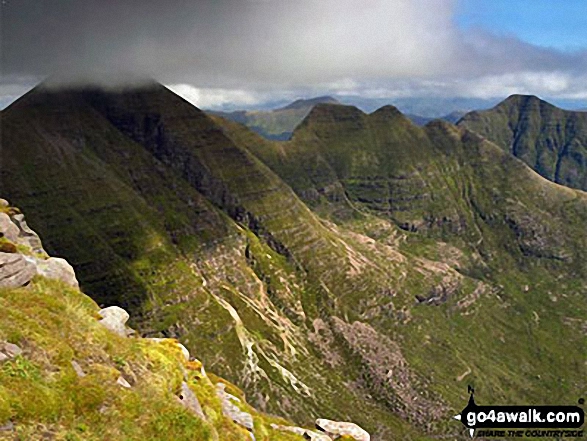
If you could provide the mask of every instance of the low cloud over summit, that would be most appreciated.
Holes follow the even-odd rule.
[[[512,92],[532,93],[569,98],[587,98],[587,50],[565,51],[533,45],[513,35],[495,34],[483,29],[459,27],[455,18],[460,3],[452,0],[303,0],[137,1],[60,1],[8,0],[2,7],[2,39],[3,93],[15,85],[50,75],[64,81],[113,83],[148,77],[157,79],[196,96],[221,100],[243,97],[244,102],[266,99],[268,95],[301,90],[388,96],[430,94],[449,96],[502,96]]]

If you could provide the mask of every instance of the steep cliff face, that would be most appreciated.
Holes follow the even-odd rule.
[[[440,122],[419,129],[391,106],[367,116],[353,107],[317,105],[288,143],[272,143],[236,124],[208,116],[158,84],[146,88],[112,92],[96,90],[35,90],[2,113],[3,146],[0,191],[27,213],[28,222],[46,238],[45,250],[67,258],[75,269],[82,289],[104,306],[121,305],[130,312],[130,325],[146,337],[175,337],[216,372],[241,387],[255,407],[311,426],[317,417],[358,423],[377,440],[421,438],[430,435],[461,436],[461,428],[449,419],[465,404],[467,381],[483,391],[488,402],[504,403],[566,400],[584,387],[581,353],[576,351],[586,340],[570,326],[584,314],[587,201],[584,193],[552,184],[495,145],[474,134]]]
[[[458,125],[476,132],[490,140],[522,160],[541,175],[554,182],[571,187],[587,190],[587,112],[566,111],[556,107],[534,96],[513,95],[492,109],[478,112],[472,112],[466,115],[459,121]]]

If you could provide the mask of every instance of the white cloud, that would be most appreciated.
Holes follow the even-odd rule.
[[[263,101],[264,97],[253,92],[242,90],[234,90],[214,88],[198,88],[188,84],[172,84],[166,86],[171,90],[199,108],[220,108],[226,105],[244,106],[249,107]]]

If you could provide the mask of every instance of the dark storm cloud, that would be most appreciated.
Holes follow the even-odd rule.
[[[168,1],[138,0],[5,0],[2,10],[2,66],[4,83],[26,78],[50,75],[62,81],[97,81],[108,83],[129,81],[144,77],[154,77],[166,83],[194,89],[192,93],[226,99],[226,93],[254,100],[249,94],[304,87],[334,90],[348,88],[385,90],[410,81],[410,88],[425,90],[438,86],[450,91],[464,88],[492,90],[492,84],[503,77],[515,83],[516,79],[567,92],[584,77],[587,66],[587,53],[564,53],[527,44],[513,37],[491,35],[478,31],[463,32],[455,27],[453,18],[456,0],[187,0]],[[474,83],[482,79],[487,82],[477,88]]]

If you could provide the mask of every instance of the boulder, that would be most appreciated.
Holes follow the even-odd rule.
[[[182,382],[180,394],[178,398],[181,404],[197,416],[202,419],[206,419],[205,415],[200,404],[198,399],[186,382]]]
[[[111,331],[123,337],[127,337],[130,331],[125,325],[129,318],[129,314],[123,309],[117,306],[112,306],[100,310],[99,315],[103,318],[98,322]]]
[[[10,241],[16,243],[19,235],[19,230],[18,226],[13,223],[10,218],[6,213],[0,213],[0,237],[4,237]]]
[[[119,386],[126,388],[131,388],[131,387],[130,383],[124,378],[125,377],[119,376],[116,382]]]
[[[346,422],[338,422],[326,419],[316,419],[316,427],[332,437],[350,436],[351,437],[358,441],[370,441],[370,434],[354,423]]]
[[[298,427],[292,426],[285,426],[271,423],[271,427],[275,430],[290,432],[301,436],[308,440],[313,441],[332,441],[332,439],[327,435],[319,433],[306,429]]]
[[[15,288],[25,285],[36,275],[36,265],[28,260],[22,254],[6,253],[0,252],[0,287]]]
[[[11,217],[11,221],[19,228],[19,235],[17,240],[18,244],[24,245],[29,247],[36,253],[41,253],[46,254],[45,250],[43,249],[41,241],[38,235],[29,227],[24,218],[24,214],[17,214]]]
[[[233,403],[233,401],[240,402],[238,398],[226,392],[225,389],[226,385],[222,383],[216,383],[216,389],[217,395],[221,401],[223,414],[228,418],[233,419],[231,420],[252,432],[254,425],[252,415],[241,410]]]
[[[65,259],[55,257],[51,257],[45,260],[36,259],[37,270],[38,274],[51,279],[57,279],[62,281],[75,288],[79,288],[79,284],[76,278],[75,272],[73,268]]]
[[[14,344],[6,342],[0,342],[0,362],[6,361],[11,359],[17,356],[22,354],[22,349],[18,346]]]

